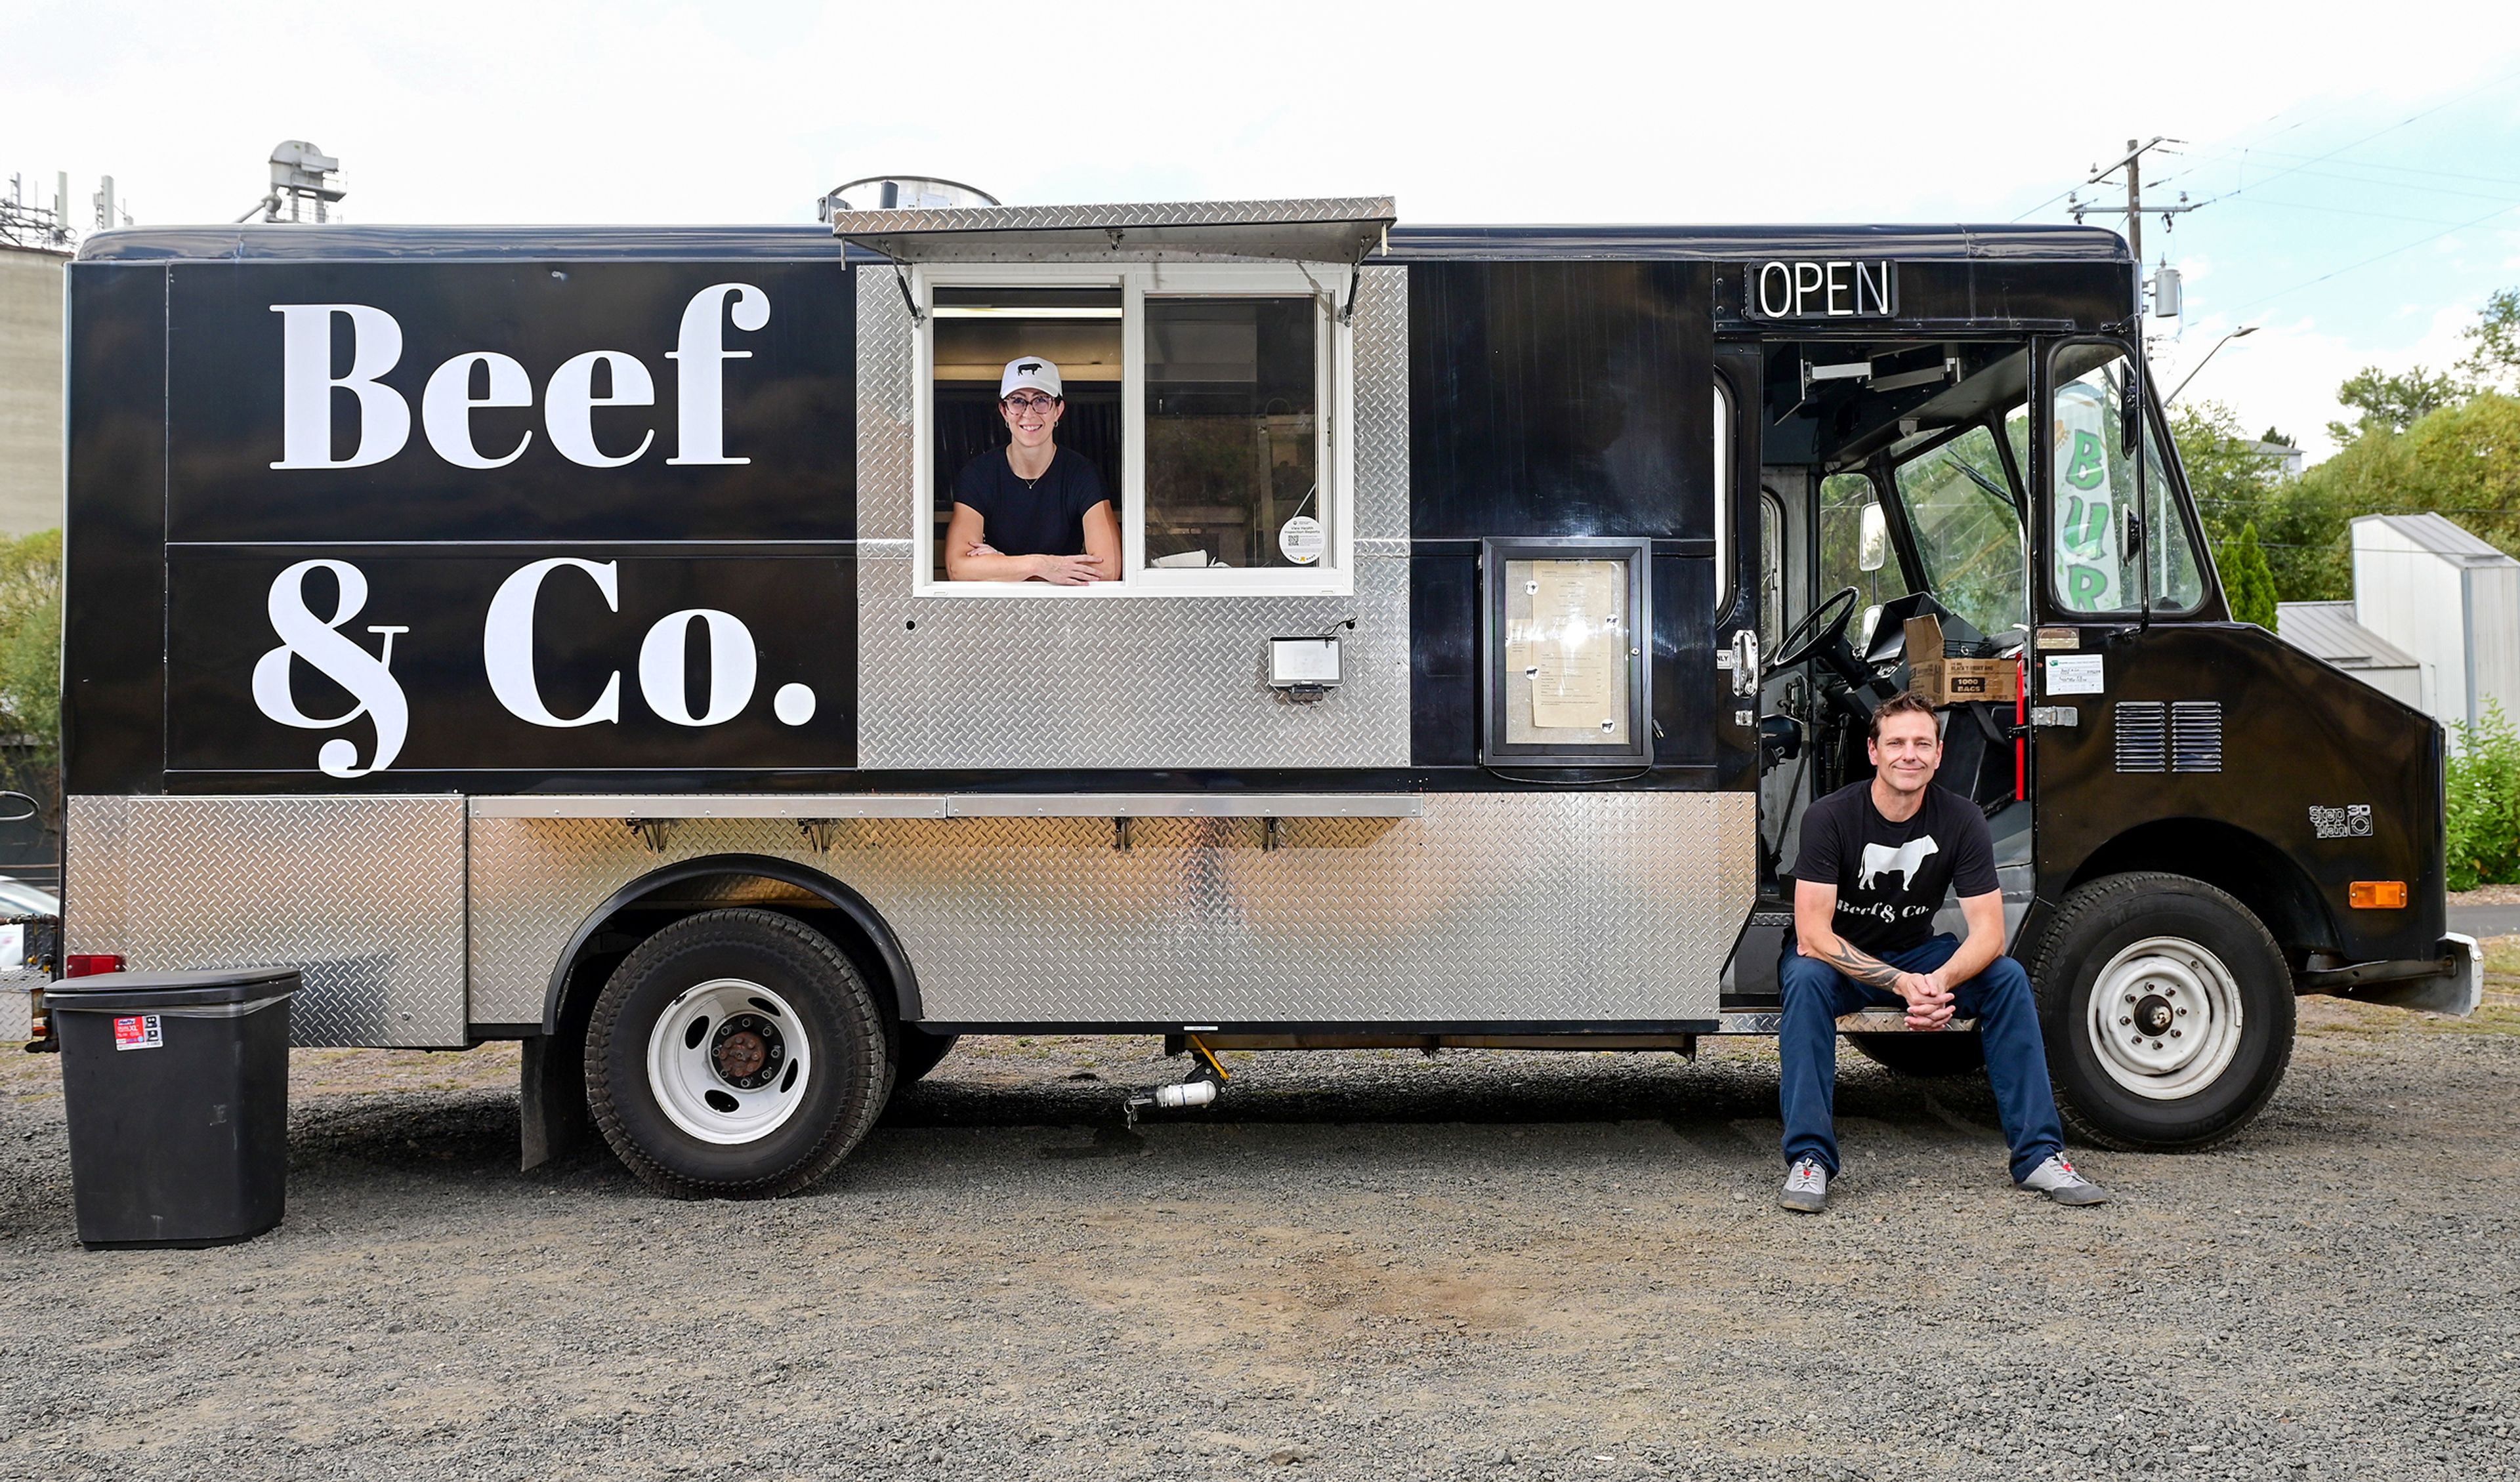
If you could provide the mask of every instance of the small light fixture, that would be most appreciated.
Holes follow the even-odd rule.
[[[1317,701],[1341,683],[1341,653],[1339,638],[1335,634],[1306,637],[1279,637],[1270,639],[1268,685],[1287,698],[1299,702]]]

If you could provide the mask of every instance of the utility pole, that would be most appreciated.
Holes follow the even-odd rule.
[[[2166,228],[2174,216],[2198,208],[2188,202],[2182,190],[2176,204],[2145,207],[2141,194],[2141,159],[2143,155],[2165,145],[2174,145],[2185,142],[2157,135],[2148,141],[2127,140],[2127,154],[2107,166],[2093,168],[2085,185],[2098,185],[2123,169],[2125,177],[2126,204],[2122,206],[2103,205],[2069,195],[2067,208],[2079,225],[2088,213],[2120,214],[2125,219],[2128,241],[2140,277],[2142,270],[2141,217],[2147,209],[2162,217]]]

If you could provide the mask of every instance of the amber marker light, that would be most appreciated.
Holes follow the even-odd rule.
[[[2404,909],[2408,903],[2408,886],[2404,880],[2359,880],[2350,882],[2349,897],[2351,906],[2356,909]]]

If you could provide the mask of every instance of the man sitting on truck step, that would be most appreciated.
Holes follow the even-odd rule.
[[[1975,1018],[2017,1186],[2068,1206],[2105,1203],[2109,1192],[2078,1173],[2063,1152],[2061,1126],[2047,1069],[2035,997],[2026,971],[2003,952],[2002,905],[1986,819],[1970,800],[1932,783],[1942,755],[1934,710],[1911,692],[1883,703],[1872,716],[1868,752],[1876,774],[1812,803],[1803,823],[1795,875],[1794,939],[1780,963],[1783,1151],[1790,1167],[1779,1199],[1789,1211],[1822,1212],[1840,1158],[1832,1127],[1837,1017],[1863,1009],[1903,1007],[1912,1031],[1939,1031],[1957,1013]],[[1931,920],[1954,887],[1968,929],[1966,940],[1930,932]]]

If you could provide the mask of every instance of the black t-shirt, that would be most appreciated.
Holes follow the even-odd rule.
[[[1012,471],[1005,446],[974,457],[957,475],[954,500],[978,512],[984,519],[983,541],[1005,556],[1073,556],[1086,554],[1082,521],[1085,513],[1109,498],[1091,460],[1064,449],[1055,449],[1052,463],[1041,477],[1028,483]]]
[[[1800,848],[1792,874],[1799,880],[1835,884],[1838,892],[1832,929],[1849,944],[1875,956],[1913,949],[1930,939],[1932,918],[1952,888],[1963,899],[1998,890],[1989,827],[1981,811],[1961,795],[1930,784],[1920,809],[1903,824],[1887,821],[1872,804],[1870,780],[1852,784],[1812,804],[1802,825]]]

